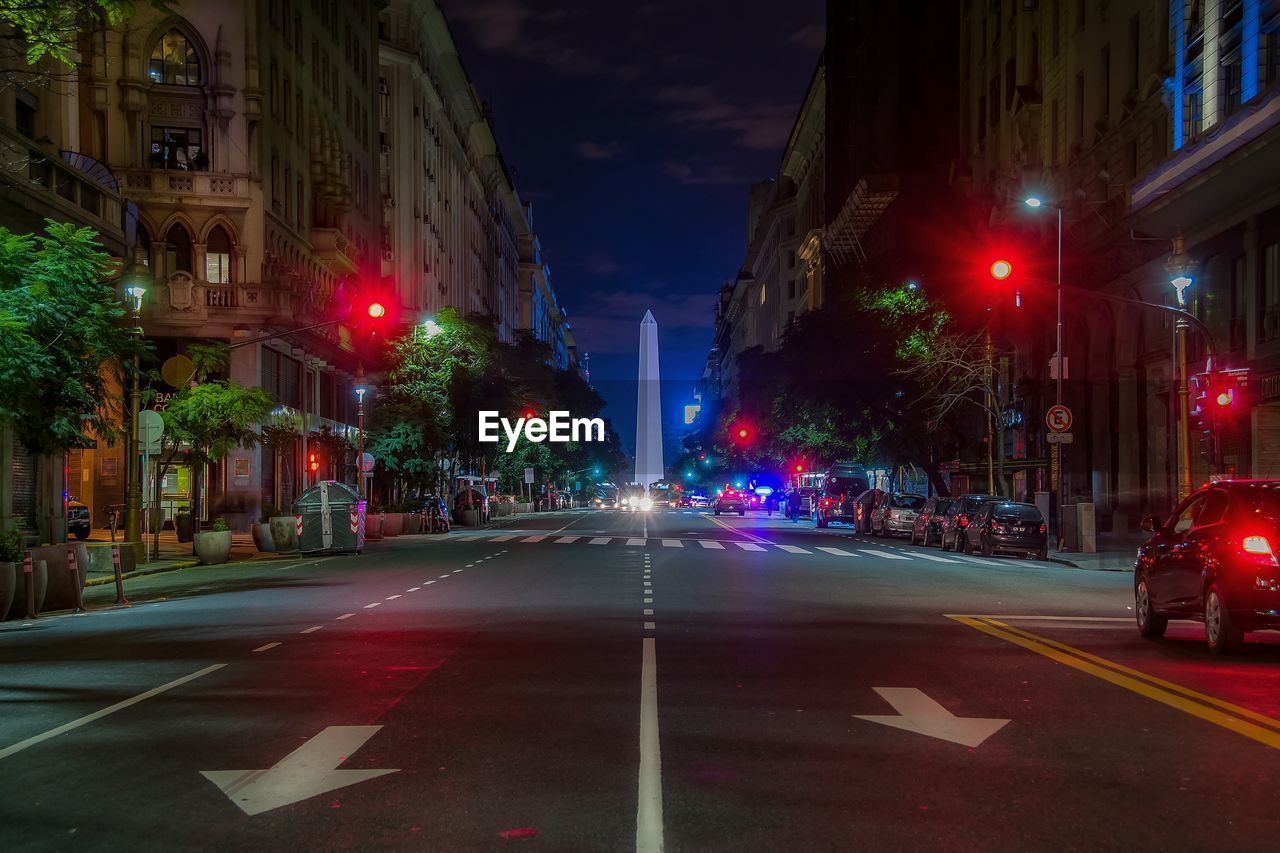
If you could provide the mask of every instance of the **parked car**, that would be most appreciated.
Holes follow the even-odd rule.
[[[704,495],[697,494],[689,497],[689,505],[694,508],[708,508],[710,505],[710,499]]]
[[[882,500],[887,493],[878,489],[868,489],[859,495],[854,502],[854,525],[857,532],[870,535],[872,531],[871,520],[871,514],[876,505]]]
[[[1280,480],[1239,480],[1214,483],[1190,494],[1165,521],[1155,516],[1143,520],[1142,527],[1153,535],[1139,550],[1134,572],[1135,614],[1139,633],[1155,639],[1164,635],[1169,619],[1192,619],[1204,621],[1207,645],[1214,654],[1238,652],[1248,631],[1280,629],[1280,568],[1276,549],[1280,542]]]
[[[867,490],[869,481],[865,468],[849,463],[838,463],[830,468],[823,480],[822,488],[811,497],[811,516],[817,528],[825,528],[832,522],[853,524],[856,519],[855,500]]]
[[[940,539],[941,550],[960,550],[963,545],[963,533],[981,505],[987,502],[1001,500],[997,496],[986,494],[966,494],[953,502],[944,517]]]
[[[963,532],[962,550],[970,554],[980,552],[985,556],[1001,553],[1023,554],[1042,561],[1048,559],[1048,536],[1045,521],[1038,507],[1033,504],[1004,501],[990,501],[980,506]]]
[[[934,497],[928,499],[914,520],[911,536],[911,544],[921,544],[927,547],[933,545],[935,541],[940,540],[943,520],[945,513],[953,502],[952,498],[942,497]]]
[[[917,514],[923,507],[926,501],[925,496],[909,493],[892,492],[879,494],[871,509],[869,523],[872,536],[911,535]]]
[[[727,488],[717,497],[714,506],[714,515],[718,516],[728,512],[735,512],[740,516],[745,516],[747,505],[746,495],[736,489]]]
[[[69,500],[67,506],[67,523],[68,533],[74,535],[79,540],[84,540],[88,538],[91,530],[90,511],[86,505],[76,500]]]

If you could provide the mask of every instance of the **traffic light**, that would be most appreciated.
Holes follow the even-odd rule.
[[[309,452],[308,457],[308,470],[313,474],[317,473],[320,468],[320,461],[317,453],[313,452]]]
[[[366,312],[369,317],[376,320],[381,319],[386,316],[387,310],[384,304],[378,301],[371,301],[366,308]]]
[[[740,447],[751,443],[754,438],[755,432],[753,426],[748,422],[744,420],[740,420],[733,423],[729,429],[729,437],[732,443]]]
[[[1188,414],[1202,454],[1215,468],[1222,469],[1222,446],[1224,434],[1239,428],[1239,419],[1248,411],[1249,369],[1241,368],[1199,373],[1189,377]]]
[[[992,278],[997,281],[1002,282],[1008,279],[1013,274],[1013,267],[1011,262],[1004,258],[997,258],[990,263],[989,271]]]

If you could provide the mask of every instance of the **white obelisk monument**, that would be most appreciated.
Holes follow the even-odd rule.
[[[640,324],[638,378],[635,482],[647,488],[653,483],[664,479],[658,340],[658,326],[650,310],[646,312]]]

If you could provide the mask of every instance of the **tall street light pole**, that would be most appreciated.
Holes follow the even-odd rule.
[[[145,291],[136,261],[124,292],[131,299],[133,327],[132,332],[135,341],[130,392],[130,423],[126,440],[127,465],[126,476],[125,539],[135,551],[138,558],[142,556],[142,473],[139,458],[140,454],[138,425],[140,410],[140,390],[138,345],[142,336],[140,317],[142,301]]]
[[[362,500],[366,498],[365,491],[365,473],[363,467],[364,445],[364,410],[363,401],[368,389],[365,381],[363,368],[361,364],[357,369],[354,391],[357,397],[358,404],[357,411],[357,458],[356,462],[357,488],[358,497]]]
[[[1183,317],[1179,317],[1175,325],[1178,378],[1177,446],[1178,456],[1178,473],[1177,496],[1179,502],[1189,496],[1192,490],[1192,457],[1190,444],[1189,405],[1189,385],[1187,347],[1188,321]],[[1193,284],[1192,271],[1194,266],[1187,258],[1185,251],[1185,241],[1180,231],[1173,240],[1173,254],[1166,263],[1166,268],[1171,276],[1171,283],[1175,289],[1179,309],[1185,312],[1187,308],[1186,290]]]
[[[1062,253],[1062,232],[1063,212],[1061,206],[1052,206],[1056,213],[1057,244],[1056,285],[1056,351],[1055,358],[1056,388],[1055,403],[1059,406],[1063,405],[1064,391],[1064,347]],[[1051,492],[1056,505],[1051,511],[1051,520],[1055,525],[1055,534],[1060,533],[1060,514],[1063,503],[1061,443],[1055,442],[1050,448]],[[1031,197],[1025,200],[1026,205],[1033,208],[1047,206],[1039,197]]]

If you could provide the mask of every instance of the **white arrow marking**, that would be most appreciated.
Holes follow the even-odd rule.
[[[360,782],[399,771],[395,769],[344,770],[336,768],[383,727],[382,726],[329,726],[268,770],[200,771],[202,775],[211,781],[248,815],[252,816]]]
[[[1011,720],[1005,719],[971,718],[957,717],[916,688],[897,688],[875,687],[875,691],[899,712],[898,716],[878,715],[854,715],[861,719],[976,748]]]

